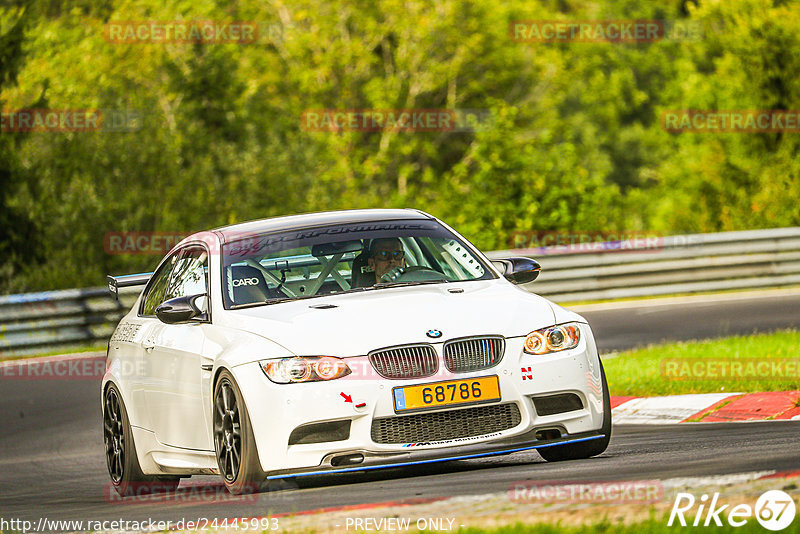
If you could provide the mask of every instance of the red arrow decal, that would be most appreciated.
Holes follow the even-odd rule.
[[[351,396],[349,395],[347,395],[342,392],[340,394],[345,400],[345,402],[350,403],[354,402],[353,401]]]

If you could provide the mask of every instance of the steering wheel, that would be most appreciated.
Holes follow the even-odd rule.
[[[400,267],[395,267],[383,275],[380,279],[380,283],[387,283],[411,281],[444,280],[448,280],[443,274],[426,267],[417,265],[418,266]]]

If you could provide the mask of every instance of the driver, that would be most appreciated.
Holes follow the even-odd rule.
[[[405,268],[406,265],[402,243],[399,238],[379,238],[374,240],[370,243],[368,265],[374,271],[376,284],[381,282],[381,277],[393,269],[399,267]]]

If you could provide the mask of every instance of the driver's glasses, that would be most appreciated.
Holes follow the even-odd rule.
[[[404,250],[399,250],[397,251],[375,251],[374,257],[376,260],[385,261],[395,260],[396,261],[403,259],[404,255]]]

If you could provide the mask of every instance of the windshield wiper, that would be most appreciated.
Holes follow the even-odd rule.
[[[235,304],[231,305],[229,309],[233,310],[238,309],[242,309],[266,305],[270,305],[279,303],[284,302],[300,300],[308,297],[290,297],[283,299],[271,299],[263,301],[249,302],[251,303]]]
[[[377,289],[389,287],[399,287],[412,286],[434,284],[445,283],[449,283],[449,280],[427,280],[423,281],[417,281],[395,282],[382,282],[374,284],[372,287]]]

